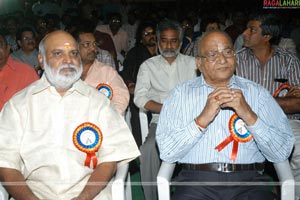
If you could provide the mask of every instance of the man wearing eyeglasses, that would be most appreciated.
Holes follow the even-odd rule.
[[[195,200],[209,199],[214,200],[243,200],[247,199],[264,200],[273,200],[275,196],[268,186],[259,183],[268,181],[269,177],[263,174],[265,159],[274,162],[280,162],[289,158],[295,140],[287,118],[281,108],[267,90],[256,83],[234,75],[236,61],[232,43],[230,38],[225,32],[213,31],[204,34],[199,42],[197,64],[202,76],[178,85],[170,94],[163,106],[157,128],[156,138],[162,160],[171,163],[177,162],[182,164],[182,169],[177,179],[181,184],[176,188],[172,200],[180,200],[184,199]]]
[[[110,66],[100,62],[97,59],[97,43],[93,33],[89,28],[85,28],[79,27],[73,35],[77,41],[79,45],[79,51],[81,58],[83,66],[83,72],[80,78],[90,85],[98,90],[109,98],[114,104],[117,110],[120,114],[124,114],[129,102],[129,92],[123,80],[117,72],[117,71]]]
[[[11,55],[14,60],[25,63],[29,65],[35,69],[38,68],[39,64],[38,59],[38,52],[36,48],[35,34],[31,28],[29,27],[24,27],[17,31],[16,38],[17,42],[20,47],[20,49],[13,53]]]
[[[157,200],[156,178],[160,165],[160,161],[158,151],[156,147],[155,134],[157,123],[162,106],[169,93],[175,86],[177,84],[195,77],[197,76],[195,58],[181,54],[180,49],[182,44],[183,34],[182,28],[178,22],[165,19],[159,23],[156,30],[156,34],[160,55],[155,56],[148,59],[142,63],[139,69],[134,94],[134,103],[141,109],[148,111],[152,113],[152,119],[150,125],[148,136],[140,149],[141,153],[140,159],[141,179],[143,183],[143,187],[146,200]]]

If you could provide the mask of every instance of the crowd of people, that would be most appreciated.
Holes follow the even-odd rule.
[[[300,50],[299,42],[300,18],[294,11],[246,9],[239,7],[202,2],[196,7],[187,6],[178,11],[177,5],[160,7],[114,1],[100,6],[92,1],[67,0],[63,1],[43,0],[31,2],[22,12],[10,13],[0,16],[0,179],[2,183],[19,182],[23,184],[3,184],[13,199],[111,199],[109,183],[119,165],[130,162],[130,172],[140,171],[144,200],[158,200],[156,178],[162,160],[179,163],[181,168],[176,179],[180,182],[248,182],[269,181],[270,174],[262,173],[267,162],[280,162],[288,159],[296,181],[300,181]],[[172,199],[239,199],[274,199],[278,194],[264,185],[241,187],[219,186],[201,184],[192,186],[176,186]],[[149,134],[142,143],[139,111],[147,112],[149,117]],[[300,185],[296,183],[296,197],[300,199]],[[232,167],[224,172],[224,166]],[[103,182],[95,187],[94,182]],[[126,115],[131,117],[126,123]],[[281,13],[287,14],[280,18]]]

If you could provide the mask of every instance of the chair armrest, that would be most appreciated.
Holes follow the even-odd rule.
[[[274,163],[274,167],[276,171],[278,177],[281,184],[281,200],[294,200],[295,198],[295,182],[294,177],[291,171],[290,165],[288,160],[278,163]]]
[[[1,181],[0,184],[0,199],[3,200],[8,200],[9,196],[7,192],[4,187],[3,188]]]
[[[112,200],[125,200],[125,180],[127,176],[129,165],[129,163],[127,163],[123,165],[118,167],[112,184]]]
[[[141,134],[142,142],[143,144],[147,136],[149,131],[148,120],[147,113],[145,112],[141,109],[139,111],[140,124],[141,130]]]
[[[163,161],[160,167],[157,178],[158,198],[160,200],[170,200],[170,181],[176,165],[175,163],[168,163],[164,161]]]

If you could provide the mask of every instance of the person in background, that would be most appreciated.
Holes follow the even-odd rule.
[[[160,165],[160,161],[155,139],[155,133],[160,111],[161,111],[162,106],[170,91],[177,84],[193,78],[197,76],[195,58],[181,54],[180,52],[183,36],[183,31],[180,24],[176,21],[166,19],[161,21],[157,26],[156,33],[160,55],[152,57],[143,62],[138,72],[134,95],[134,102],[140,109],[152,112],[152,119],[150,124],[148,136],[143,144],[140,148],[141,154],[140,159],[141,179],[144,184],[143,187],[146,200],[157,200],[157,193],[156,178]]]
[[[19,23],[17,19],[15,17],[11,16],[5,19],[5,28],[8,32],[8,34],[4,36],[7,42],[10,47],[10,51],[13,52],[18,50],[19,48],[19,47],[16,41],[16,37],[17,31],[19,27]]]
[[[29,65],[13,60],[10,55],[10,47],[6,41],[4,33],[0,32],[0,112],[6,102],[16,93],[21,90],[35,81],[39,78],[34,70]]]
[[[270,94],[272,94],[277,102],[281,107],[288,117],[296,139],[295,147],[291,159],[291,167],[296,181],[300,181],[300,120],[299,122],[300,114],[300,61],[295,55],[277,46],[280,39],[280,34],[281,32],[279,19],[275,16],[271,14],[264,13],[262,14],[256,14],[251,16],[246,29],[243,33],[244,48],[237,52],[237,63],[236,74],[260,84],[268,90]],[[296,195],[300,198],[300,185],[296,185]],[[279,127],[278,123],[275,127]]]
[[[109,99],[114,103],[116,109],[120,114],[124,115],[126,109],[128,105],[129,99],[129,92],[123,80],[120,76],[117,71],[110,66],[100,62],[97,59],[97,43],[93,33],[93,28],[86,27],[84,28],[78,28],[73,34],[79,45],[79,52],[81,57],[83,68],[81,79],[104,94]]]
[[[120,73],[124,80],[129,90],[130,94],[129,108],[130,110],[131,116],[130,120],[131,124],[132,132],[138,146],[142,144],[140,123],[139,116],[139,108],[133,103],[135,86],[139,69],[141,64],[149,58],[157,55],[157,44],[155,28],[156,28],[154,23],[148,21],[144,22],[141,22],[137,30],[136,37],[135,37],[137,41],[135,45],[127,54],[123,63],[124,67],[123,71]]]
[[[122,29],[126,32],[127,32],[128,36],[128,51],[135,46],[136,40],[135,35],[136,37],[136,32],[139,24],[139,20],[137,20],[137,16],[136,15],[135,10],[131,10],[128,12],[128,16],[127,23],[125,23],[122,25]]]
[[[95,29],[94,35],[98,44],[98,47],[102,50],[108,51],[108,53],[112,56],[114,65],[111,66],[116,66],[112,68],[115,68],[118,72],[119,70],[119,65],[117,57],[117,52],[112,39],[110,35],[106,33],[96,30]],[[98,60],[103,62],[103,61],[105,60],[101,58],[105,58],[100,54],[104,52],[101,52],[100,50],[98,57],[99,55]],[[108,64],[110,62],[104,62],[104,63]]]
[[[107,25],[98,25],[95,30],[106,33],[110,35],[114,43],[117,53],[121,54],[124,58],[128,50],[128,34],[121,28],[122,26],[122,22],[121,15],[118,13],[111,13],[109,16],[109,24]]]
[[[31,66],[32,68],[37,69],[39,65],[38,58],[38,52],[36,49],[36,45],[35,34],[33,30],[31,28],[27,27],[22,27],[24,28],[19,29],[16,36],[17,42],[20,47],[20,49],[15,52],[12,53],[11,56],[14,60],[25,63]]]
[[[200,36],[206,32],[217,30],[220,30],[219,21],[220,20],[216,17],[214,17],[206,15],[206,16],[203,17],[200,24],[201,24],[200,29],[197,35],[199,36],[182,50],[183,54],[191,56],[196,57],[198,52],[198,44],[197,46],[198,40],[202,37]]]
[[[176,179],[180,184],[176,188],[171,200],[180,200],[185,199],[194,200],[207,199],[218,200],[222,199],[233,200],[253,199],[258,200],[273,200],[275,196],[270,189],[268,184],[256,184],[271,180],[267,175],[263,174],[265,159],[274,163],[287,160],[292,150],[295,139],[285,114],[269,92],[258,84],[234,75],[236,64],[235,55],[230,37],[225,32],[213,31],[204,34],[199,41],[199,50],[196,62],[198,67],[201,72],[201,76],[178,85],[171,91],[162,108],[156,132],[156,139],[159,149],[161,159],[170,163],[179,162],[182,166],[182,170]]]
[[[183,52],[186,48],[188,46],[191,44],[192,41],[193,43],[200,34],[200,31],[194,32],[193,28],[192,23],[189,19],[190,18],[185,18],[181,21],[181,25],[183,29],[184,33],[183,43],[181,48],[181,52]]]
[[[13,97],[5,106],[0,114],[0,180],[13,199],[29,199],[33,200],[44,199],[68,199],[77,200],[81,199],[110,200],[111,196],[110,180],[114,175],[117,168],[140,155],[130,131],[123,118],[116,110],[110,100],[80,79],[82,71],[82,67],[77,42],[69,33],[62,31],[55,31],[48,34],[39,44],[39,61],[45,71],[41,79],[37,81]]]

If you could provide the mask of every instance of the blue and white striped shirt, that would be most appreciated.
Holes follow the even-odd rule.
[[[253,135],[253,139],[246,143],[239,143],[237,157],[235,162],[230,159],[232,151],[233,142],[227,145],[220,153],[214,148],[230,135],[228,125],[230,117],[235,113],[232,110],[226,109],[221,110],[204,132],[200,131],[194,120],[202,111],[206,103],[208,94],[214,91],[214,88],[206,84],[205,80],[201,76],[197,78],[183,83],[174,88],[164,103],[160,116],[156,133],[156,138],[160,153],[161,159],[170,162],[191,163],[195,164],[221,162],[221,163],[249,163],[262,162],[266,159],[272,162],[279,162],[287,159],[291,152],[295,140],[285,114],[268,91],[258,84],[237,76],[233,76],[228,87],[242,90],[245,98],[252,109],[258,116],[256,123],[252,126],[246,126],[249,132]]]

